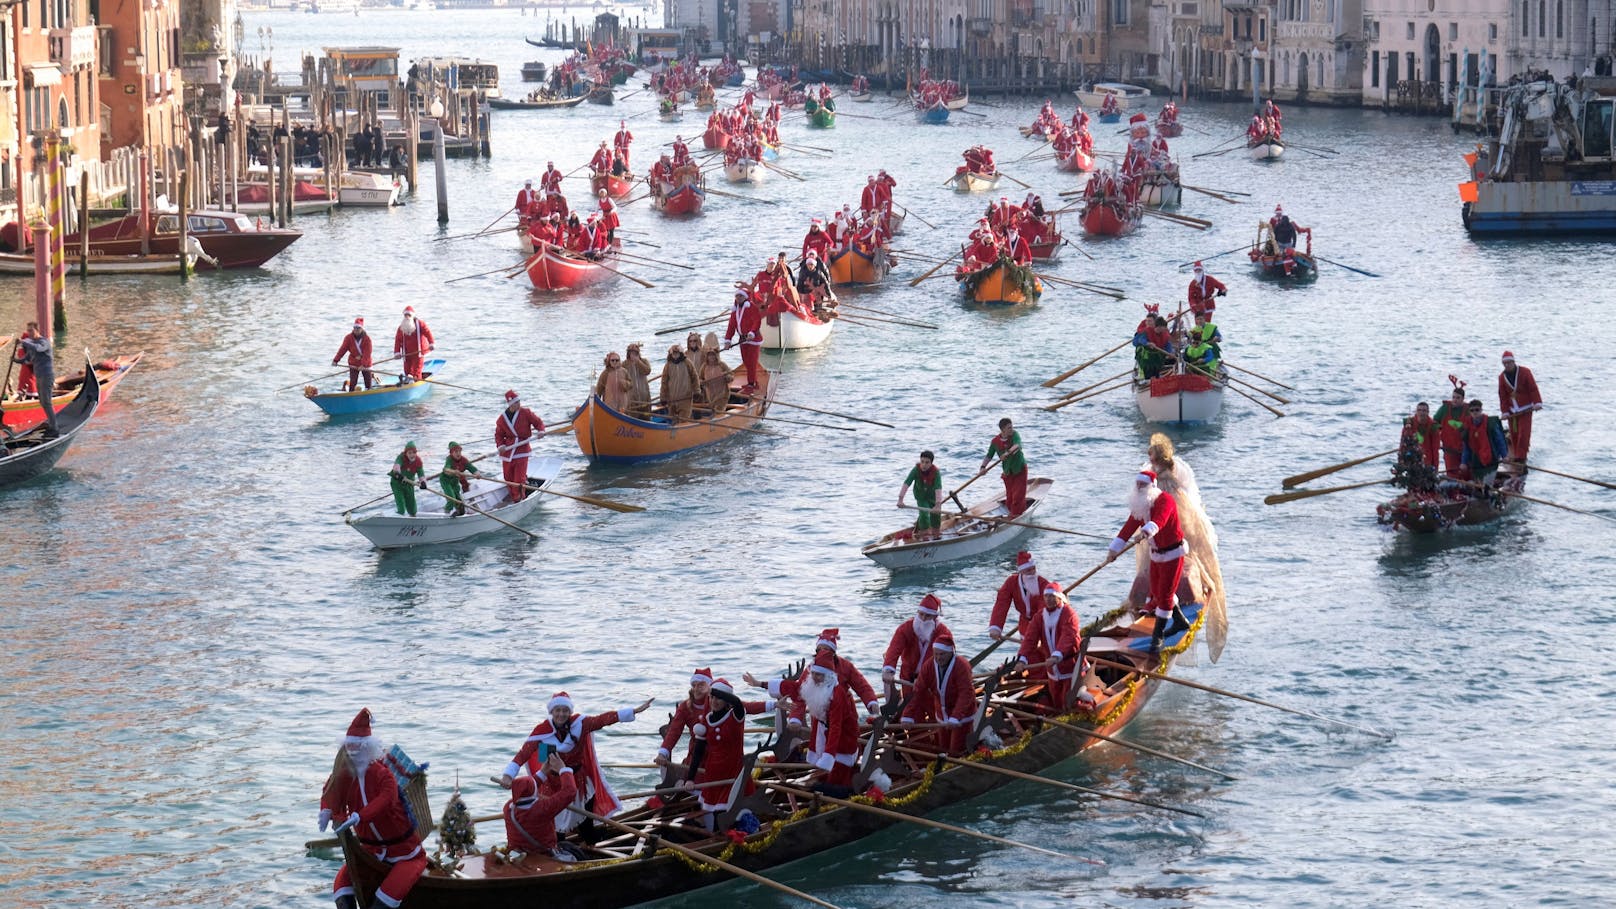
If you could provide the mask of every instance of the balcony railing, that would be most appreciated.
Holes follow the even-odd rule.
[[[49,57],[51,62],[66,69],[91,66],[95,64],[98,39],[96,26],[81,26],[69,29],[65,28],[51,29],[48,34]]]

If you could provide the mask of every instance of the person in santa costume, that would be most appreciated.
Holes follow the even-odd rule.
[[[545,432],[544,422],[530,409],[522,406],[518,394],[512,389],[505,393],[506,407],[496,419],[495,440],[510,498],[514,502],[523,500],[529,492],[526,488],[528,461],[531,455],[531,444],[535,437]]]
[[[418,319],[412,306],[406,306],[403,313],[403,318],[395,334],[394,358],[403,356],[403,378],[408,381],[418,381],[421,377],[423,356],[434,349],[434,338],[427,324],[422,320]]]
[[[762,345],[761,331],[764,314],[761,306],[745,292],[736,292],[725,335],[725,346],[732,346],[738,337],[742,361],[747,371],[747,381],[740,394],[749,395],[758,390],[761,370],[759,363]]]
[[[577,796],[576,775],[573,769],[565,764],[558,753],[552,751],[542,766],[532,775],[519,776],[511,785],[511,796],[502,810],[505,824],[507,846],[511,851],[539,855],[547,855],[560,861],[571,862],[575,860],[572,852],[559,848],[556,825],[557,815],[573,803]]]
[[[396,779],[384,760],[385,747],[372,733],[373,717],[368,708],[360,710],[351,723],[343,740],[344,760],[326,781],[321,795],[318,825],[322,832],[335,820],[337,833],[352,829],[364,849],[390,867],[368,909],[398,907],[427,868],[428,861]],[[333,897],[338,909],[357,909],[357,899],[346,863],[339,870],[333,884]]]
[[[928,738],[939,743],[951,755],[964,754],[978,706],[972,680],[972,668],[968,659],[956,653],[953,635],[946,629],[941,629],[930,644],[930,659],[918,673],[912,695],[903,712],[902,719],[903,724],[924,723],[940,723],[945,727],[940,734],[910,740],[915,743]]]
[[[540,195],[533,187],[533,180],[526,180],[522,189],[518,192],[513,208],[519,217],[526,217],[532,208],[540,202]]]
[[[354,321],[350,334],[346,335],[332,362],[332,366],[337,366],[339,361],[344,355],[348,355],[349,377],[344,390],[357,390],[360,376],[363,375],[365,388],[370,389],[374,384],[374,373],[367,368],[373,365],[373,344],[372,339],[365,330],[363,317],[357,317]],[[32,383],[33,378],[31,370],[26,377]]]
[[[565,765],[577,772],[577,795],[570,805],[609,817],[617,813],[623,808],[603,774],[594,748],[593,733],[607,726],[622,722],[630,722],[652,704],[654,699],[648,699],[637,707],[614,710],[590,716],[574,713],[574,703],[566,691],[553,695],[546,705],[550,718],[536,725],[499,777],[492,780],[509,790],[524,768],[535,774],[552,753],[558,753]],[[556,829],[565,833],[577,828],[584,816],[568,809],[556,818]]]
[[[1205,272],[1202,262],[1196,261],[1193,267],[1193,275],[1188,290],[1188,306],[1192,314],[1211,313],[1215,310],[1215,297],[1226,296],[1227,290],[1225,285]]]
[[[1150,470],[1142,470],[1136,475],[1134,492],[1129,500],[1129,516],[1109,546],[1107,562],[1113,561],[1126,547],[1135,531],[1141,530],[1149,540],[1149,603],[1156,619],[1151,642],[1151,653],[1157,653],[1164,637],[1190,626],[1178,606],[1177,591],[1184,568],[1185,545],[1176,500],[1157,486],[1157,474]],[[1172,620],[1172,629],[1168,628],[1168,620]]]
[[[838,681],[847,687],[857,702],[863,704],[868,714],[874,716],[880,708],[876,692],[863,674],[851,660],[839,654],[839,629],[829,628],[823,630],[816,640],[814,659],[827,658],[836,670]],[[798,725],[805,720],[804,705],[799,701],[788,714],[788,721]],[[808,680],[809,675],[806,667],[798,678],[799,682]]]
[[[991,439],[987,452],[979,467],[978,475],[985,473],[995,458],[999,459],[1007,509],[1011,517],[1016,517],[1025,512],[1028,468],[1019,433],[1015,431],[1011,418],[1006,417],[999,421],[999,433]]]
[[[1077,617],[1060,585],[1054,581],[1046,581],[1041,593],[1041,610],[1028,622],[1016,661],[1027,667],[1031,678],[1046,678],[1051,707],[1055,713],[1065,712],[1074,679],[1080,671],[1078,663],[1082,642]]]
[[[692,672],[687,698],[680,702],[663,729],[663,740],[653,763],[666,768],[672,764],[672,750],[686,731],[696,725],[711,710],[710,691],[714,678],[710,668],[698,668]],[[688,767],[690,754],[688,749],[682,762]],[[695,746],[693,737],[690,746]]]
[[[856,705],[848,685],[839,678],[838,660],[834,652],[821,650],[800,679],[771,679],[765,685],[748,673],[743,677],[750,686],[766,688],[772,698],[788,697],[803,705],[812,721],[807,754],[807,761],[826,775],[825,785],[845,791],[850,787],[858,756],[859,740],[859,723]]]
[[[626,126],[626,120],[620,120],[620,128],[612,139],[616,158],[622,165],[626,172],[630,167],[630,147],[634,137],[632,133]]]
[[[995,641],[1005,638],[1004,627],[1012,605],[1017,614],[1017,623],[1011,634],[1021,633],[1024,638],[1028,621],[1041,607],[1041,593],[1048,581],[1037,573],[1037,563],[1029,551],[1021,551],[1016,554],[1015,570],[1007,577],[998,590],[990,618],[989,636]]]
[[[940,634],[949,634],[949,629],[939,619],[942,603],[934,593],[928,593],[919,602],[915,616],[897,627],[884,654],[882,675],[889,703],[896,700],[896,682],[913,683],[919,673],[921,665],[930,655],[931,644]]]
[[[1524,464],[1527,460],[1530,448],[1533,413],[1543,407],[1543,401],[1531,370],[1517,365],[1513,353],[1506,350],[1502,355],[1502,369],[1498,381],[1499,411],[1508,428],[1508,459]]]
[[[735,796],[749,794],[756,788],[751,779],[739,779],[745,756],[745,716],[774,711],[775,701],[741,701],[727,680],[720,678],[713,682],[710,692],[710,710],[691,726],[692,738],[687,775],[701,805],[703,826],[709,831],[714,831],[717,814],[729,809]]]

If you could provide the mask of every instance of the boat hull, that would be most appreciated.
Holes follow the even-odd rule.
[[[578,289],[606,281],[617,276],[597,262],[559,253],[556,247],[547,245],[544,249],[536,252],[526,261],[525,269],[534,287],[540,290],[565,290]]]
[[[1075,148],[1071,154],[1063,158],[1057,158],[1056,165],[1056,170],[1060,172],[1090,172],[1094,170],[1095,163],[1093,157],[1085,152],[1080,148]]]
[[[916,118],[919,123],[929,125],[943,125],[947,123],[951,112],[947,107],[940,105],[930,109],[916,111]]]
[[[653,206],[667,215],[692,215],[700,211],[705,199],[705,190],[691,184],[672,189],[659,197],[653,197]]]
[[[1141,190],[1140,199],[1147,208],[1173,208],[1181,205],[1183,190],[1180,182],[1164,175],[1158,176],[1147,176]]]
[[[956,192],[963,193],[990,191],[998,187],[1002,176],[997,173],[989,175],[979,174],[966,171],[957,173],[952,183]]]
[[[746,183],[755,184],[763,182],[767,169],[763,167],[760,161],[749,159],[740,159],[732,163],[725,163],[724,168],[725,178],[730,182],[740,184]]]
[[[1163,122],[1158,120],[1155,127],[1158,134],[1165,138],[1175,138],[1179,137],[1183,134],[1184,128],[1182,124],[1177,122]]]
[[[1028,245],[1034,260],[1053,261],[1059,259],[1059,250],[1065,243],[1064,239],[1060,234],[1056,234],[1051,237]]]
[[[1082,212],[1080,221],[1085,232],[1092,236],[1121,236],[1132,232],[1139,224],[1140,216],[1127,217],[1114,206],[1107,204],[1098,204],[1090,206]]]
[[[1463,224],[1472,235],[1573,234],[1616,234],[1616,195],[1606,183],[1573,181],[1489,182],[1470,184],[1476,193],[1474,201],[1465,203],[1460,210]]]
[[[715,419],[697,420],[677,426],[656,420],[641,420],[610,408],[595,394],[573,415],[573,435],[582,452],[594,465],[630,465],[680,456],[690,451],[748,433],[767,410],[773,394],[772,377],[765,369],[763,373],[763,388],[744,405]],[[739,368],[732,377],[732,401],[746,372]]]
[[[807,124],[812,128],[823,129],[835,128],[836,112],[820,108],[808,114]]]
[[[1269,254],[1255,251],[1248,253],[1258,277],[1268,280],[1297,283],[1309,282],[1315,280],[1318,274],[1316,262],[1312,256],[1299,250],[1293,252],[1290,268],[1286,267],[1285,257],[1280,254]]]
[[[953,536],[949,535],[950,527],[945,523],[942,540],[917,542],[904,536],[910,531],[899,531],[863,548],[864,555],[884,567],[891,569],[913,569],[978,556],[1010,544],[1025,534],[1030,528],[1017,524],[976,521],[957,521],[954,526],[961,528]],[[1017,520],[1028,521],[1044,501],[1054,481],[1048,478],[1034,477],[1028,480],[1026,509]],[[969,506],[968,513],[1002,517],[1010,516],[1004,506],[1005,495],[1001,492],[995,497]]]
[[[508,502],[506,485],[497,479],[473,479],[471,489],[465,498],[468,504],[490,514],[479,514],[469,509],[465,515],[455,517],[450,514],[447,500],[426,492],[418,493],[418,513],[414,516],[395,514],[391,502],[348,514],[346,522],[379,549],[384,550],[454,543],[485,533],[510,529],[495,517],[512,524],[518,523],[538,507],[546,495],[531,491],[521,502]],[[530,459],[528,481],[532,485],[549,488],[560,473],[562,461],[555,457]]]
[[[1254,142],[1248,142],[1248,155],[1254,160],[1264,161],[1281,159],[1285,150],[1285,143],[1275,138],[1270,137]]]
[[[1043,284],[1034,277],[1035,290],[1030,300],[1028,296],[1016,282],[1009,279],[1002,262],[989,265],[970,276],[964,276],[960,278],[962,288],[974,302],[989,305],[1014,305],[1036,301],[1041,295]],[[979,276],[973,285],[968,283],[975,276]]]
[[[881,283],[890,272],[890,257],[884,246],[870,255],[855,248],[830,253],[828,269],[833,285],[869,285]]]
[[[100,382],[82,382],[73,398],[56,412],[59,434],[56,438],[29,437],[10,440],[6,446],[0,449],[0,488],[28,481],[51,470],[65,454],[79,432],[97,412],[106,390]],[[93,367],[87,358],[85,367],[87,376]]]
[[[601,189],[605,189],[611,198],[621,198],[630,194],[634,187],[633,179],[610,174],[596,174],[591,175],[591,194],[597,196]]]
[[[190,233],[221,269],[259,267],[303,236],[300,230],[269,228],[242,229],[235,223],[239,217],[233,212],[202,210],[189,214]],[[94,226],[90,230],[90,254],[97,257],[125,257],[141,255],[141,216],[135,214]],[[153,255],[177,256],[181,248],[177,217],[164,215],[153,219],[155,228],[146,246]],[[77,251],[81,244],[77,232],[65,236],[64,242],[69,270],[75,267]],[[196,270],[209,270],[215,267],[203,259],[195,263]],[[171,222],[175,229],[167,232],[160,229]],[[9,233],[14,229],[9,225],[5,231]]]
[[[703,144],[706,149],[722,151],[727,147],[730,137],[728,133],[714,127],[708,127],[703,134]]]
[[[1171,375],[1134,383],[1135,401],[1142,417],[1149,422],[1176,425],[1197,425],[1211,422],[1219,415],[1224,394],[1224,383],[1195,375]]]
[[[36,399],[22,400],[7,399],[0,407],[0,422],[13,433],[22,433],[44,423],[44,412]],[[94,368],[99,384],[99,403],[103,404],[110,400],[112,393],[125,376],[143,358],[143,351],[132,355],[110,357]],[[53,409],[59,412],[69,406],[78,394],[78,387],[68,391],[60,391],[52,396]],[[58,380],[58,388],[68,378]]]
[[[345,415],[370,412],[402,404],[418,402],[430,396],[433,384],[424,380],[400,384],[378,384],[374,388],[322,393],[318,392],[310,393],[311,386],[305,387],[305,397],[326,413],[332,415]],[[446,361],[440,357],[423,361],[422,368],[423,373],[427,378],[440,372]]]
[[[1517,500],[1514,496],[1503,495],[1448,498],[1444,496],[1407,493],[1377,508],[1377,520],[1398,530],[1420,535],[1434,534],[1459,526],[1470,526],[1488,523],[1506,514]],[[1525,476],[1513,475],[1502,480],[1502,489],[1514,493],[1524,493]]]
[[[141,255],[137,253],[129,255],[92,255],[84,263],[88,273],[100,275],[121,274],[142,275],[165,274],[179,274],[184,266],[179,254],[161,254]],[[0,253],[0,275],[34,275],[35,258],[33,254]],[[71,271],[79,270],[79,258],[70,254],[64,261],[64,267]]]
[[[771,324],[766,318],[762,329],[763,349],[768,350],[797,350],[815,347],[827,342],[834,328],[835,320],[806,320],[791,312],[777,313],[777,324]]]

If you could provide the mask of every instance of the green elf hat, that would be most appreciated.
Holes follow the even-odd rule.
[[[405,450],[409,450],[414,449],[417,447],[415,442],[412,440],[407,442],[405,446]]]
[[[448,446],[448,450],[452,451],[461,448],[461,444],[455,441],[451,441]]]

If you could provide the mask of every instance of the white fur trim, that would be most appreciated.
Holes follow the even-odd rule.
[[[1147,521],[1142,528],[1143,532],[1148,536],[1153,537],[1160,529],[1158,525],[1153,521]]]
[[[667,748],[658,748],[658,755],[661,757],[667,758],[671,757],[671,751]]]
[[[1185,544],[1181,544],[1169,550],[1161,551],[1151,550],[1149,559],[1153,562],[1168,562],[1182,558],[1186,555],[1187,550]]]
[[[622,723],[628,723],[633,721],[636,715],[633,708],[621,708],[617,711],[618,721]]]
[[[546,708],[547,712],[554,709],[558,706],[565,706],[570,710],[575,709],[573,701],[569,697],[555,696],[548,700]]]
[[[502,774],[513,779],[519,775],[521,771],[521,765],[513,761],[508,763]]]
[[[764,702],[764,711],[771,712],[775,710],[778,702],[772,698]]]
[[[897,670],[897,667],[890,665],[886,665],[882,667],[883,674],[895,674]]]
[[[1126,544],[1122,537],[1115,537],[1108,546],[1109,551],[1113,553],[1121,553]]]
[[[771,698],[777,698],[781,696],[780,684],[784,680],[778,679],[770,679],[767,684],[766,689]]]
[[[570,774],[574,773],[573,768],[564,764],[562,768],[558,773],[566,774]]]
[[[834,678],[836,675],[836,670],[827,667],[816,665],[809,666],[810,671],[829,676]]]
[[[989,631],[990,635],[994,633],[1002,633],[1002,626],[994,625],[989,627]]]

